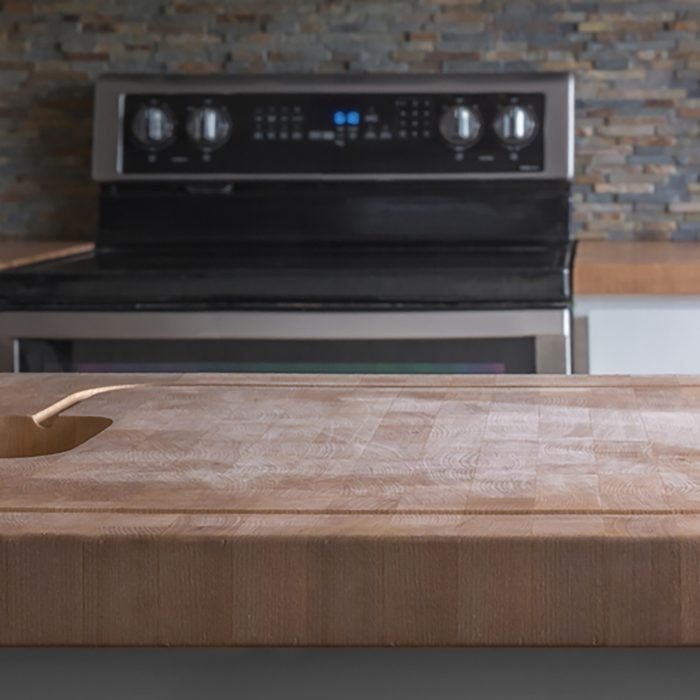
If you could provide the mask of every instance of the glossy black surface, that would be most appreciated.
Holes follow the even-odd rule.
[[[128,184],[105,186],[101,189],[98,245],[101,249],[152,248],[167,257],[176,248],[186,247],[192,255],[208,245],[222,255],[243,243],[273,247],[330,244],[370,245],[380,243],[398,247],[409,244],[429,247],[446,243],[493,248],[501,246],[567,246],[569,239],[569,183],[556,181],[479,183],[441,181],[437,182],[382,182],[252,183]]]
[[[304,249],[269,246],[195,253],[172,251],[165,256],[155,252],[104,253],[98,256],[87,255],[12,270],[0,275],[0,309],[157,309],[358,308],[503,308],[563,306],[570,297],[567,248],[495,248],[487,250],[457,246],[371,247],[329,246]]]
[[[409,183],[249,183],[237,186],[208,183],[193,185],[141,184],[103,186],[100,198],[100,222],[96,254],[20,268],[0,275],[0,309],[138,309],[377,308],[521,308],[563,306],[569,302],[572,247],[569,226],[569,188],[566,182],[459,183],[449,182]]]
[[[253,372],[334,373],[419,373],[423,374],[464,373],[532,373],[536,368],[533,338],[489,339],[470,339],[334,340],[286,340],[282,343],[276,340],[129,340],[22,340],[19,349],[20,371],[31,372]]]

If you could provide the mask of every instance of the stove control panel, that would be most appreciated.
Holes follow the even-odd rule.
[[[528,80],[506,83],[502,80],[434,77],[439,89],[431,90],[425,79],[412,91],[410,81],[394,77],[385,87],[375,78],[364,92],[355,82],[347,91],[341,88],[353,80],[348,78],[327,90],[281,89],[279,77],[273,90],[260,89],[260,83],[231,84],[197,83],[195,77],[159,86],[158,80],[128,83],[117,94],[119,110],[113,179],[281,178],[346,177],[354,178],[481,177],[512,177],[547,176],[556,160],[556,172],[572,169],[567,161],[572,128],[569,77],[560,75]],[[94,171],[98,180],[108,179],[102,173],[111,154],[99,138],[100,125],[96,124]],[[97,116],[100,112],[100,92],[98,88]],[[563,153],[549,152],[554,146]]]
[[[376,173],[413,172],[538,172],[544,168],[544,144],[542,127],[546,118],[546,102],[542,93],[517,94],[467,95],[463,94],[434,96],[408,94],[367,96],[344,94],[311,96],[294,94],[268,96],[236,95],[229,96],[173,95],[126,95],[123,125],[123,172],[140,174],[215,173],[353,173],[359,170]]]

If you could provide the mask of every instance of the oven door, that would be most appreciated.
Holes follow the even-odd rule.
[[[0,314],[0,360],[5,370],[36,372],[198,372],[421,373],[568,373],[570,369],[570,317],[568,309],[530,309],[526,310],[370,312],[341,311],[265,312],[7,312]]]

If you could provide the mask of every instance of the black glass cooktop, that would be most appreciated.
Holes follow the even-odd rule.
[[[200,250],[196,252],[124,251],[89,254],[18,268],[0,274],[0,309],[37,309],[90,310],[99,309],[176,310],[269,308],[443,308],[565,306],[570,298],[570,247],[552,247],[474,248],[462,246],[340,246],[314,247],[254,246],[223,250]]]

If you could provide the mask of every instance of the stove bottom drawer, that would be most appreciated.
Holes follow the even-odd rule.
[[[569,309],[527,310],[444,312],[222,312],[203,313],[165,312],[11,312],[0,314],[0,360],[3,369],[27,372],[229,372],[487,374],[512,373],[565,373],[570,371]]]

